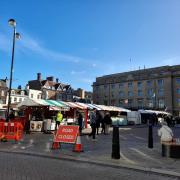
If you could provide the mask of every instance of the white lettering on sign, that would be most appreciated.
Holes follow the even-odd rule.
[[[63,127],[62,132],[66,132],[71,133],[73,132],[73,129],[68,129],[64,128]]]
[[[74,139],[74,136],[70,135],[59,135],[58,138],[63,139]]]

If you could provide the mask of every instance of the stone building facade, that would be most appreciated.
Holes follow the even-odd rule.
[[[93,102],[97,104],[112,105],[119,106],[127,108],[136,109],[148,109],[165,110],[170,112],[176,115],[180,115],[180,65],[176,65],[174,66],[165,66],[153,68],[145,69],[115,74],[108,75],[96,78],[96,82],[93,83]]]

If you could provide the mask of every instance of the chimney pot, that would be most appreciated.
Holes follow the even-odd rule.
[[[54,77],[52,76],[45,78],[50,81],[53,81],[54,79]]]
[[[37,80],[40,81],[41,81],[41,73],[37,73]]]

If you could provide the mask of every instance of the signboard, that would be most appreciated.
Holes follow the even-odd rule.
[[[54,142],[72,143],[75,143],[76,142],[77,134],[78,136],[79,126],[64,125],[60,125],[58,130],[57,131],[55,136],[54,137]]]

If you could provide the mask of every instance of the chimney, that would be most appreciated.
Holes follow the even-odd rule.
[[[56,83],[60,82],[59,81],[58,77],[57,79],[56,77]]]
[[[21,90],[22,89],[21,85],[18,85],[18,88],[16,88]]]
[[[37,80],[40,81],[41,81],[41,73],[37,73]]]
[[[54,77],[52,76],[45,78],[49,81],[53,81],[54,79]]]

